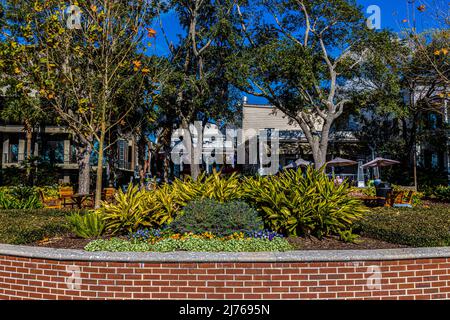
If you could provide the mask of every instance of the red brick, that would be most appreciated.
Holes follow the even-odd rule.
[[[0,299],[151,299],[305,299],[441,299],[450,298],[450,259],[431,259],[378,261],[351,263],[343,262],[285,263],[281,262],[273,263],[160,263],[70,262],[0,256]],[[371,290],[367,288],[366,271],[368,265],[380,265],[383,271],[382,286],[383,290]],[[82,269],[82,290],[69,290],[65,282],[68,275],[65,267],[77,265]]]

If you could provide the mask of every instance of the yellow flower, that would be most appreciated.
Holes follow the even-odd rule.
[[[440,55],[441,51],[440,53],[440,50],[436,50],[435,52],[434,50],[434,55],[436,56]]]
[[[444,48],[441,50],[444,55],[447,55],[449,51],[447,48]]]
[[[97,12],[98,9],[96,5],[91,5],[90,8],[93,12]]]
[[[146,68],[143,68],[142,71],[143,74],[147,74],[150,73],[150,69]]]

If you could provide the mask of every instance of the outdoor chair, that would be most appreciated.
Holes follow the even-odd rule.
[[[39,196],[44,208],[49,209],[61,209],[61,200],[58,198],[53,198],[45,197],[45,196],[42,190],[39,190]]]
[[[59,189],[59,193],[62,204],[62,207],[69,207],[74,208],[75,204],[75,203],[72,198],[74,196],[74,192],[72,187],[60,187]]]
[[[394,204],[393,202],[393,207],[398,208],[412,208],[413,206],[413,201],[414,191],[408,191],[408,194],[407,192],[406,196],[404,192],[400,192],[402,193],[402,197],[398,199],[395,199]]]
[[[105,188],[102,193],[102,200],[108,202],[113,202],[115,193],[116,193],[116,189],[111,187],[109,188]]]
[[[404,192],[402,191],[392,191],[388,193],[385,204],[386,207],[394,207],[392,206],[396,203],[401,203],[404,196]]]

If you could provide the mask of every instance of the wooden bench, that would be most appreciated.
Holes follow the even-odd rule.
[[[44,208],[49,209],[61,209],[61,199],[59,198],[55,198],[45,197],[45,196],[42,190],[39,190],[39,196]]]

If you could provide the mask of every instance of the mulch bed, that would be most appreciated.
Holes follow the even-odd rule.
[[[61,249],[84,249],[84,247],[92,240],[90,239],[82,239],[71,235],[67,235],[67,236],[51,238],[50,239],[46,239],[30,244],[33,246],[45,247]]]
[[[383,249],[404,248],[405,246],[390,243],[366,237],[361,237],[358,239],[358,243],[346,243],[341,241],[336,237],[331,237],[320,240],[316,238],[305,238],[296,237],[287,239],[296,250],[354,250],[377,249]],[[32,244],[33,246],[48,247],[62,249],[83,249],[92,240],[88,239],[81,239],[71,235],[47,239]]]

